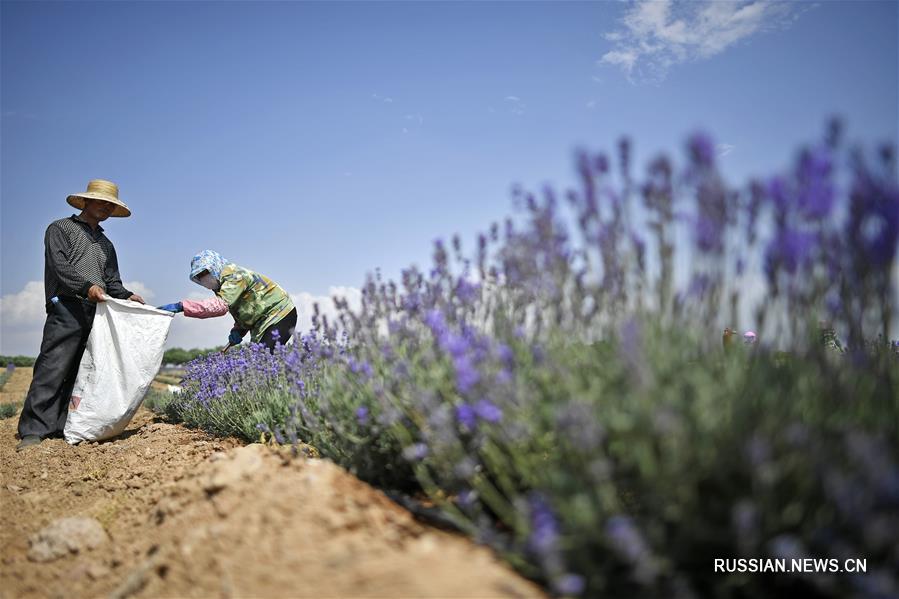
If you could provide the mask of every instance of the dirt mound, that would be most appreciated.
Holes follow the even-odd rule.
[[[157,420],[151,413],[141,410],[121,437],[109,442],[69,446],[59,438],[18,454],[14,451],[16,418],[0,421],[0,504],[0,597],[265,597],[543,597],[538,587],[516,575],[489,551],[461,537],[422,525],[388,498],[326,460],[293,457],[289,450],[208,438],[204,434]],[[96,518],[111,539],[100,546],[42,564],[29,560],[29,539],[54,521],[69,517]]]

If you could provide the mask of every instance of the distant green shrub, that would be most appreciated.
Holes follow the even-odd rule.
[[[17,403],[8,403],[0,404],[0,419],[4,419],[11,418],[17,414],[20,406],[20,404],[16,402]]]

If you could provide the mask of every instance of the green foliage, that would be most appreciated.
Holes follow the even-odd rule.
[[[0,419],[6,419],[15,416],[18,412],[20,404],[16,402],[17,403],[8,403],[0,404]]]
[[[203,356],[219,350],[214,348],[208,349],[199,349],[195,348],[187,350],[180,348],[172,348],[165,351],[162,360],[163,364],[184,364],[198,357]]]
[[[18,367],[33,367],[36,360],[36,358],[25,356],[6,356],[0,355],[0,367],[4,367],[11,363]]]
[[[152,410],[163,415],[176,422],[181,422],[188,426],[200,428],[218,436],[234,436],[249,442],[258,441],[264,432],[258,425],[265,425],[271,430],[283,430],[284,424],[288,419],[293,399],[288,395],[273,389],[260,394],[248,397],[230,393],[224,396],[212,406],[207,407],[192,401],[185,401],[183,395],[153,392],[145,400],[145,405]]]
[[[173,394],[166,392],[162,392],[151,388],[144,397],[142,406],[158,414],[165,414],[168,405],[171,401]]]

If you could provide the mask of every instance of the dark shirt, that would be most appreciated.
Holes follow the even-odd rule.
[[[104,289],[105,293],[113,298],[126,299],[133,294],[122,285],[115,249],[112,243],[103,233],[103,228],[98,225],[96,230],[76,215],[55,221],[48,226],[45,236],[45,295],[48,302],[53,296],[86,298],[89,288],[93,285],[97,285]]]

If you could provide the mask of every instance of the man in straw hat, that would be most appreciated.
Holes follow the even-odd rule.
[[[99,223],[110,217],[128,217],[132,212],[118,197],[118,188],[114,183],[100,179],[89,181],[86,192],[69,195],[66,202],[81,210],[80,214],[55,221],[48,226],[45,236],[45,291],[47,316],[39,355],[34,366],[33,378],[18,423],[19,443],[16,450],[39,444],[45,438],[61,434],[66,422],[68,404],[80,363],[92,325],[97,302],[103,302],[106,296],[145,303],[143,299],[125,288],[121,282],[115,249]]]

